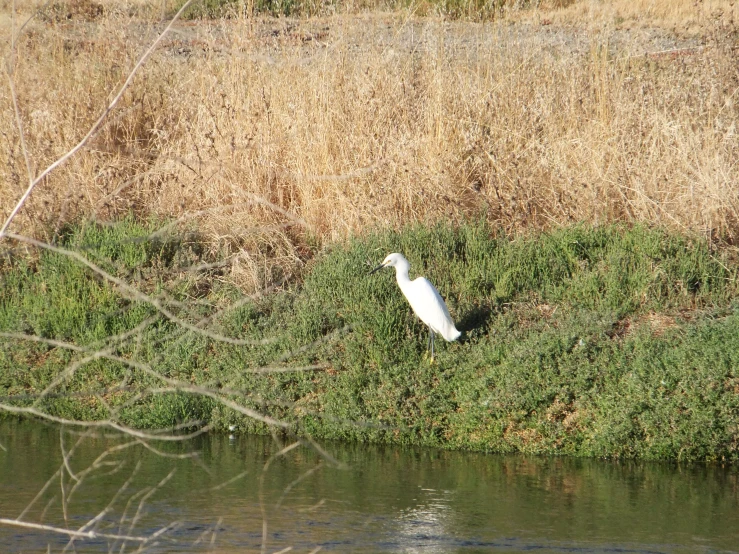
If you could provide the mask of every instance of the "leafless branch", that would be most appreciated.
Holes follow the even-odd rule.
[[[322,463],[318,463],[317,465],[302,473],[299,477],[295,479],[284,488],[282,493],[275,505],[275,509],[279,509],[286,497],[293,488],[301,482],[303,481],[319,470],[322,469],[323,465]]]
[[[216,491],[226,487],[231,484],[245,477],[248,473],[247,471],[243,471],[232,478],[224,482],[209,489],[211,491]]]
[[[264,464],[260,478],[259,491],[259,497],[260,507],[262,514],[262,538],[261,553],[266,554],[267,545],[268,523],[264,493],[264,481],[268,470],[272,462],[288,453],[301,445],[300,441],[296,441],[284,447],[268,459]]]
[[[169,320],[189,330],[215,340],[236,345],[244,345],[267,344],[275,340],[271,338],[259,340],[243,339],[236,339],[206,330],[181,319],[167,309],[159,299],[152,297],[140,291],[123,280],[110,274],[80,254],[76,252],[27,237],[8,232],[5,235],[17,241],[22,242],[66,256],[76,260],[110,282],[114,284],[133,298],[151,305]]]
[[[143,508],[146,502],[154,493],[160,489],[174,476],[175,471],[173,468],[159,483],[144,494],[140,500],[135,514],[131,520],[128,534],[130,535],[141,516]],[[125,545],[125,539],[121,548],[122,550]]]
[[[27,189],[11,212],[0,230],[0,240],[4,237],[12,221],[30,196],[34,189],[44,178],[78,152],[93,137],[107,117],[117,104],[146,60],[156,48],[175,22],[194,0],[187,0],[161,33],[157,37],[151,45],[140,58],[117,93],[84,137],[73,147],[46,168],[35,178],[29,173],[30,184]],[[26,157],[29,157],[26,150]],[[28,166],[30,172],[30,162]]]
[[[48,525],[46,525],[6,518],[0,518],[0,524],[33,529],[48,531],[59,534],[77,538],[81,538],[96,539],[100,538],[118,540],[124,540],[130,542],[147,542],[151,537],[122,535],[98,532],[94,531],[79,531]]]
[[[126,481],[116,492],[105,507],[97,515],[90,519],[78,529],[78,532],[84,532],[90,528],[94,528],[102,518],[112,510],[112,507],[118,498],[127,490],[140,468],[140,460],[136,465],[133,472]],[[74,540],[78,537],[72,536],[62,552],[66,552],[69,548],[73,547]]]
[[[174,435],[156,434],[149,432],[145,432],[108,420],[89,421],[73,420],[54,416],[32,407],[21,407],[0,403],[0,409],[10,413],[22,415],[30,415],[53,422],[61,424],[79,427],[100,428],[107,428],[115,430],[121,433],[146,440],[156,440],[170,442],[181,442],[189,440],[210,430],[211,426],[207,425],[202,427],[191,433],[183,435]]]

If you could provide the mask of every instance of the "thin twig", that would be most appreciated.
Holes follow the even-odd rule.
[[[243,471],[234,477],[224,482],[214,486],[207,490],[212,492],[219,490],[225,487],[242,478],[248,474],[248,471]]]
[[[98,522],[107,514],[112,510],[112,507],[117,500],[131,484],[136,474],[140,470],[141,461],[139,460],[130,476],[116,492],[106,506],[94,517],[89,520],[77,530],[80,532],[84,532],[89,528],[97,525]],[[77,537],[71,536],[62,553],[73,547],[74,542]]]
[[[276,339],[271,338],[257,340],[245,339],[236,339],[202,329],[181,319],[167,309],[161,301],[140,291],[123,280],[110,274],[78,253],[64,248],[59,247],[21,235],[8,232],[4,234],[13,239],[72,258],[83,264],[102,277],[114,284],[137,300],[151,305],[169,320],[189,330],[218,341],[238,345],[247,345],[268,344]]]
[[[60,534],[78,538],[101,539],[99,538],[118,540],[122,540],[134,542],[147,542],[151,538],[147,537],[102,533],[94,531],[78,531],[52,526],[5,518],[0,518],[0,524],[39,530],[49,531]]]
[[[285,455],[302,444],[299,440],[285,447],[284,447],[268,459],[264,464],[260,478],[259,493],[260,508],[262,513],[262,537],[261,554],[266,554],[268,525],[265,501],[264,500],[264,480],[267,472],[272,462],[278,458]]]
[[[139,520],[140,519],[145,502],[156,492],[164,486],[174,475],[176,470],[172,469],[158,484],[153,487],[145,494],[143,496],[139,502],[136,512],[131,520],[129,527],[129,534],[132,532],[134,527]]]
[[[81,149],[97,131],[109,114],[115,107],[129,86],[147,58],[148,58],[184,11],[189,7],[193,0],[187,0],[138,61],[117,93],[85,136],[72,148],[50,165],[36,177],[32,179],[29,186],[8,217],[0,230],[0,240],[4,237],[9,226],[37,185],[50,173],[64,163]]]
[[[84,427],[109,428],[124,434],[147,440],[154,440],[172,442],[180,442],[189,440],[210,430],[213,426],[207,425],[193,432],[185,435],[159,435],[141,431],[122,425],[110,420],[88,421],[72,420],[51,415],[32,407],[21,407],[0,403],[0,409],[10,413],[31,415],[57,423],[73,426]]]
[[[64,431],[63,427],[59,427],[60,435],[60,447],[62,454],[64,467],[67,471],[71,478],[78,482],[81,480],[72,470],[69,463],[69,459],[71,455],[71,452],[66,452],[64,446]]]
[[[304,472],[285,487],[274,508],[276,510],[280,508],[283,502],[289,493],[295,486],[309,477],[324,466],[320,461],[316,466]]]

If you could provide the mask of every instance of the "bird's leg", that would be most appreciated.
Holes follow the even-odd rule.
[[[434,331],[430,329],[430,335],[431,353],[430,364],[433,364],[434,360],[434,340],[435,336],[434,335]]]

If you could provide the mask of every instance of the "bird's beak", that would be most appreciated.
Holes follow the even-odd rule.
[[[374,274],[376,272],[386,266],[385,265],[384,263],[382,264],[381,264],[375,268],[370,272],[370,275]]]

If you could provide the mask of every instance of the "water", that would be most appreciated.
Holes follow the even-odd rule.
[[[143,544],[111,538],[78,539],[69,551],[90,552],[200,552],[279,552],[393,552],[426,553],[528,552],[545,553],[739,553],[739,472],[715,466],[685,466],[459,453],[432,450],[329,444],[323,447],[347,468],[339,470],[311,449],[300,446],[264,465],[282,447],[269,438],[206,435],[183,444],[156,443],[157,453],[139,445],[110,450],[131,441],[111,436],[80,437],[79,431],[29,422],[0,421],[0,518],[17,518],[49,481],[49,485],[22,517],[24,521],[77,530],[98,515],[91,528],[105,534],[144,537],[170,525],[159,537]],[[0,525],[0,552],[62,552],[69,539],[54,532]],[[79,482],[63,471],[63,480],[54,474],[63,466],[63,454],[79,443],[69,457],[69,468]],[[196,451],[198,458],[175,458]]]

